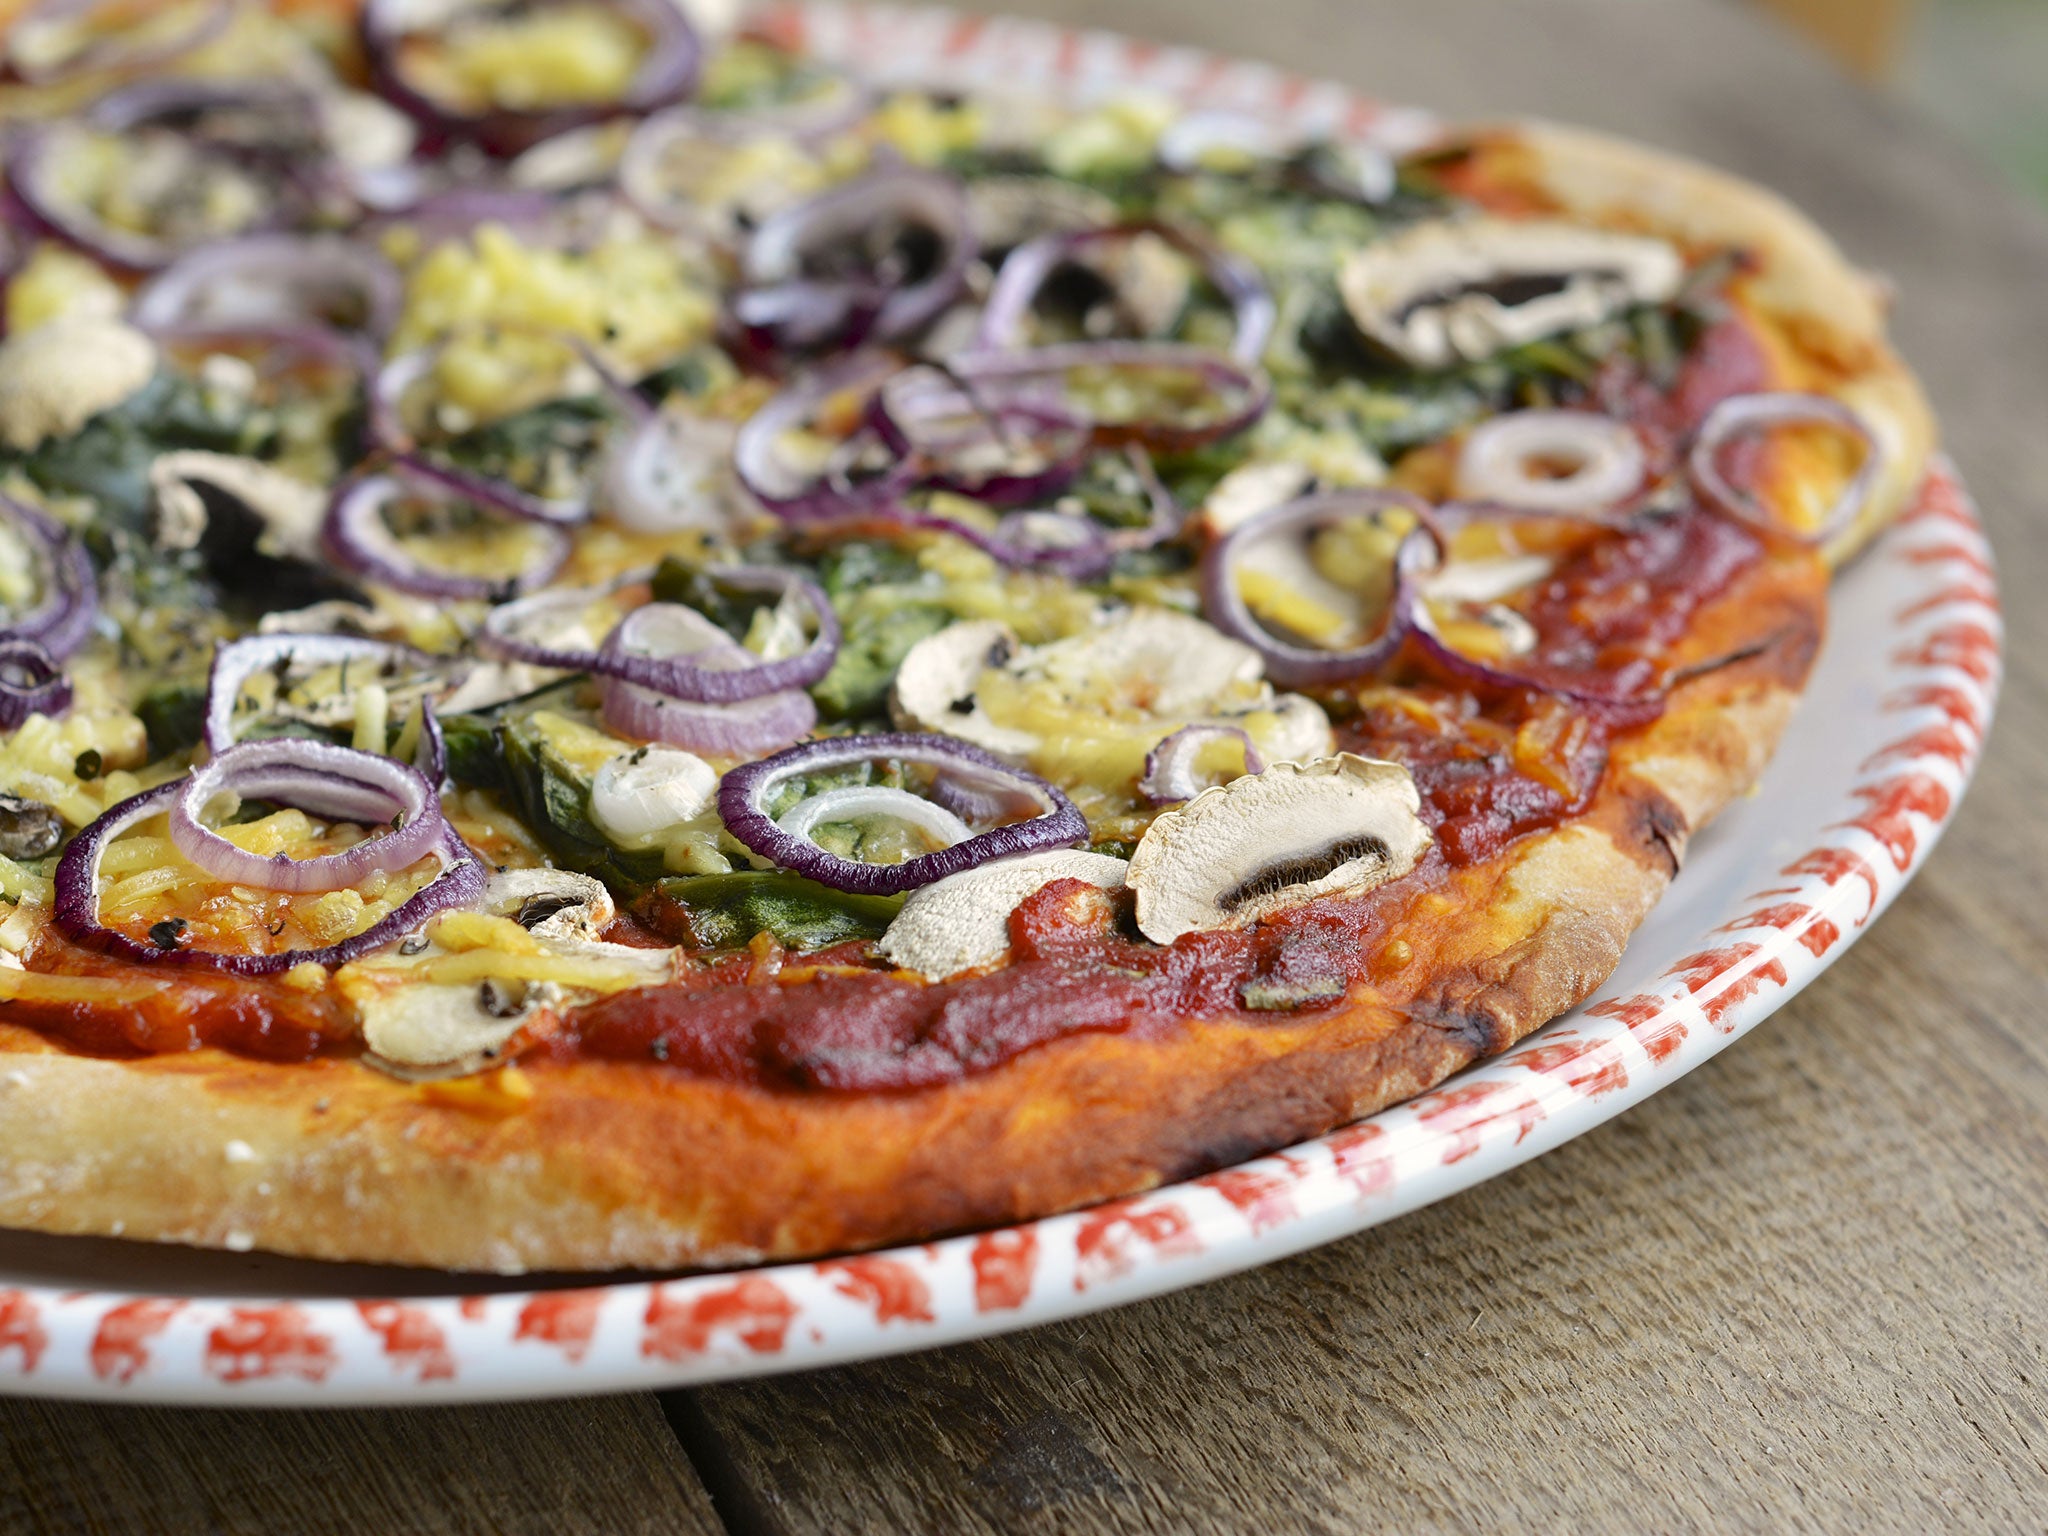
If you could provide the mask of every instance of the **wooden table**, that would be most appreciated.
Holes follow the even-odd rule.
[[[0,1530],[65,1532],[624,1532],[1067,1531],[2039,1528],[2048,1517],[2048,1035],[2040,1007],[2048,977],[2048,664],[2048,229],[1909,113],[1856,87],[1748,11],[1716,0],[1126,0],[1110,14],[1121,29],[1241,51],[1460,114],[1530,111],[1596,124],[1700,155],[1776,185],[1822,218],[1857,257],[1898,280],[1898,332],[1947,419],[1949,441],[1990,516],[2011,611],[2010,678],[1991,756],[1943,849],[1890,915],[1817,984],[1749,1038],[1642,1108],[1514,1174],[1367,1234],[1239,1278],[1092,1319],[897,1361],[667,1396],[495,1408],[263,1414],[0,1404]],[[1105,18],[1088,0],[1039,0],[1019,7],[1067,21]]]

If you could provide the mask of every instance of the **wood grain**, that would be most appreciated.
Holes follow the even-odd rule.
[[[0,1413],[0,1531],[48,1536],[135,1532],[159,1536],[283,1536],[319,1532],[401,1536],[701,1536],[722,1530],[707,1497],[648,1396],[468,1409],[284,1411],[174,1410],[10,1401]]]
[[[2048,616],[2033,597],[2048,576],[2048,437],[2038,426],[2048,389],[2048,234],[1946,143],[1736,9],[1699,2],[1284,0],[1243,8],[1129,0],[1110,17],[1082,0],[1040,0],[1033,12],[1236,49],[1463,114],[1525,111],[1591,123],[1702,156],[1775,185],[1820,216],[1856,256],[1898,280],[1898,333],[1945,417],[1950,442],[1990,516],[2012,610],[2012,671],[1992,752],[1946,846],[1892,913],[1827,976],[1751,1038],[1607,1129],[1438,1208],[1265,1271],[1091,1320],[912,1359],[676,1396],[669,1409],[735,1529],[758,1531],[1686,1530],[2038,1529],[2048,1502],[2042,1236],[2048,1216],[2048,1035],[2038,1024],[2048,971],[2041,906],[2048,853]]]

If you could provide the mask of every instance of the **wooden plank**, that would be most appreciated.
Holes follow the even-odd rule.
[[[723,1529],[651,1398],[644,1395],[561,1403],[407,1410],[244,1411],[151,1409],[11,1400],[0,1404],[0,1530],[54,1536],[131,1532],[160,1536],[267,1536],[319,1531],[438,1536],[711,1536]]]
[[[2048,436],[2031,425],[2048,395],[2048,232],[1938,138],[1736,9],[1694,0],[1439,1],[1273,0],[1248,8],[1127,0],[1113,16],[1121,29],[1236,49],[1461,113],[1535,112],[1594,123],[1697,153],[1778,186],[1820,216],[1858,257],[1897,278],[1900,335],[1947,418],[1948,438],[1989,513],[2011,604],[2011,673],[1993,751],[1947,845],[1895,910],[1825,978],[1744,1043],[1612,1126],[1439,1208],[1263,1271],[1102,1317],[921,1357],[673,1396],[667,1406],[733,1529],[749,1531],[1175,1531],[1413,1529],[2036,1529],[2048,1500],[2040,1234],[2048,1220],[2048,1033],[2037,1024],[2048,977],[2040,872],[2048,855],[2048,609]],[[1090,0],[1041,0],[1027,8],[1060,20],[1101,21]]]

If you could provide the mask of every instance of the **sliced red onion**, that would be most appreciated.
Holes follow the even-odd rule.
[[[109,264],[132,271],[152,271],[166,266],[186,252],[207,243],[206,239],[178,242],[114,226],[68,194],[59,162],[72,135],[92,131],[68,120],[16,124],[9,146],[7,173],[16,195],[43,226]],[[265,217],[234,233],[239,234],[275,221]]]
[[[48,86],[101,70],[140,71],[160,67],[196,49],[218,36],[234,18],[235,0],[194,0],[186,6],[191,16],[182,26],[152,38],[137,39],[128,25],[99,34],[76,51],[57,59],[37,58],[34,43],[39,30],[62,31],[101,6],[105,0],[43,0],[18,16],[8,27],[6,61],[14,76],[31,86]]]
[[[1290,687],[1340,682],[1374,672],[1394,658],[1413,621],[1415,579],[1441,561],[1441,538],[1429,521],[1427,509],[1412,497],[1392,491],[1359,490],[1314,494],[1270,509],[1244,522],[1206,552],[1202,571],[1203,611],[1211,624],[1256,649],[1265,661],[1266,677]],[[1276,537],[1301,535],[1332,524],[1395,510],[1410,512],[1419,519],[1418,526],[1403,538],[1394,554],[1394,583],[1386,620],[1378,636],[1365,645],[1336,651],[1300,645],[1276,637],[1255,618],[1238,589],[1237,566],[1254,547]]]
[[[0,638],[33,642],[57,662],[75,653],[90,635],[97,612],[97,586],[93,564],[82,542],[71,532],[41,512],[0,493],[0,520],[13,528],[29,547],[31,562],[38,570],[39,595],[33,606],[19,614],[0,613]]]
[[[1196,760],[1209,743],[1220,740],[1235,740],[1242,746],[1245,774],[1262,773],[1265,765],[1249,735],[1239,727],[1213,723],[1198,723],[1181,728],[1162,740],[1148,753],[1138,787],[1141,794],[1155,804],[1190,800],[1205,787],[1196,775]]]
[[[275,671],[282,677],[288,668],[363,665],[371,672],[367,681],[376,681],[400,667],[423,669],[432,663],[424,654],[388,642],[352,636],[286,633],[250,636],[218,647],[209,672],[207,706],[203,740],[209,754],[218,756],[235,743],[234,715],[244,682],[264,671]]]
[[[73,699],[73,686],[53,656],[35,641],[14,637],[0,637],[0,730],[14,731],[34,713],[52,717],[65,713]]]
[[[279,738],[230,746],[186,779],[169,812],[170,838],[187,858],[220,881],[286,892],[330,891],[355,885],[374,873],[402,870],[438,846],[448,828],[436,793],[426,778],[408,766],[375,754],[300,738]],[[295,860],[282,853],[267,857],[244,850],[200,821],[201,810],[222,792],[283,803],[314,814],[392,830],[337,854]]]
[[[442,872],[384,919],[363,933],[322,948],[266,954],[227,953],[143,943],[103,926],[99,920],[99,870],[107,847],[127,829],[156,815],[170,812],[185,789],[185,781],[174,781],[121,801],[86,828],[66,847],[56,869],[54,918],[59,929],[76,944],[142,964],[209,968],[247,977],[274,975],[308,962],[334,968],[398,940],[441,911],[477,904],[487,881],[483,866],[453,830],[442,823],[439,840],[431,849],[443,862]]]
[[[1232,306],[1237,324],[1230,355],[1242,364],[1256,365],[1276,324],[1276,307],[1262,276],[1253,265],[1170,225],[1147,221],[1076,232],[1058,232],[1037,237],[1014,250],[1005,260],[983,310],[977,348],[1004,349],[1019,346],[1024,325],[1041,290],[1058,269],[1087,251],[1146,236],[1157,238],[1201,265],[1211,284]]]
[[[780,602],[796,596],[810,611],[814,636],[799,654],[769,661],[744,648],[692,609],[678,605],[651,603],[628,615],[605,640],[592,670],[679,699],[705,703],[733,703],[789,689],[808,688],[829,673],[842,639],[839,621],[825,592],[801,572],[778,567],[710,567],[704,574],[716,584],[748,591],[778,593]],[[678,629],[676,620],[702,628]]]
[[[1687,466],[1695,492],[1716,511],[1761,532],[1812,547],[1825,546],[1850,530],[1877,485],[1884,467],[1883,448],[1865,421],[1848,405],[1828,396],[1790,392],[1767,392],[1733,396],[1715,406],[1701,425],[1689,452]],[[1825,425],[1855,438],[1863,450],[1862,463],[1817,528],[1808,533],[1785,528],[1748,491],[1734,486],[1724,473],[1721,461],[1725,450],[1741,439],[1778,426]]]
[[[575,104],[524,112],[493,107],[473,113],[434,99],[407,81],[399,57],[407,37],[443,19],[445,7],[419,7],[414,0],[364,0],[359,27],[373,82],[387,99],[442,135],[472,141],[494,155],[509,157],[571,127],[620,115],[650,112],[688,97],[697,84],[702,48],[682,6],[671,0],[604,0],[640,28],[647,40],[647,50],[634,76],[616,101]]]
[[[611,226],[621,205],[615,195],[600,190],[566,194],[515,187],[459,186],[435,191],[384,211],[362,225],[357,237],[377,240],[394,231],[406,231],[423,251],[470,237],[484,224],[502,226],[528,249],[581,251],[597,243]]]
[[[859,894],[886,895],[912,890],[998,857],[1074,845],[1088,837],[1088,825],[1076,807],[1053,785],[964,742],[933,735],[890,733],[809,742],[728,771],[719,789],[719,811],[729,833],[756,854],[832,888]],[[778,825],[764,810],[774,791],[789,779],[885,758],[924,765],[943,773],[1014,788],[1029,795],[1042,812],[1030,819],[976,834],[946,848],[892,865],[865,864],[841,858]]]
[[[323,548],[339,563],[374,582],[421,597],[499,602],[542,587],[560,571],[574,547],[568,531],[548,524],[529,524],[541,540],[528,564],[516,574],[502,578],[471,576],[433,568],[408,551],[385,522],[384,509],[399,499],[420,496],[442,501],[456,500],[444,487],[409,484],[397,474],[368,474],[343,483],[332,500],[322,531]]]
[[[146,284],[131,302],[131,320],[144,328],[208,328],[237,330],[313,325],[382,338],[395,325],[402,305],[402,279],[394,266],[371,247],[339,236],[280,234],[251,235],[209,244],[186,254]]]
[[[404,395],[430,374],[453,337],[395,358],[378,372],[369,391],[369,433],[374,442],[418,476],[516,518],[559,525],[585,522],[592,510],[589,490],[567,497],[543,497],[511,483],[448,464],[418,438],[404,419]],[[590,347],[573,336],[553,336],[569,349],[596,375],[599,385],[624,422],[637,426],[652,410],[625,382],[616,377]]]
[[[734,467],[749,492],[777,514],[789,519],[815,519],[888,504],[914,483],[916,470],[884,446],[872,430],[857,434],[824,470],[791,464],[783,440],[792,434],[808,431],[838,437],[820,418],[851,395],[859,398],[848,419],[865,420],[874,391],[902,366],[893,356],[865,350],[800,373],[780,392],[769,400],[740,427],[734,446]],[[855,480],[850,470],[863,447],[884,452],[887,463],[870,478]]]
[[[979,349],[950,357],[948,366],[989,402],[1003,406],[1020,399],[1074,410],[1091,421],[1097,446],[1137,444],[1156,451],[1182,451],[1237,434],[1258,419],[1271,400],[1271,385],[1263,371],[1202,347],[1172,342],[1104,341],[1012,350]],[[1179,376],[1213,399],[1212,410],[1193,419],[1163,419],[1088,408],[1071,397],[1072,376],[1091,372]]]
[[[1634,428],[1609,416],[1584,411],[1537,409],[1509,413],[1486,420],[1470,432],[1460,452],[1456,479],[1461,497],[1535,510],[1597,515],[1618,509],[1641,491],[1648,468],[1647,454]]]
[[[734,111],[683,105],[651,116],[636,127],[618,159],[616,176],[620,191],[646,218],[666,228],[691,233],[722,246],[736,245],[758,222],[799,201],[802,195],[782,183],[753,188],[745,198],[706,203],[691,186],[677,184],[675,160],[679,150],[686,152],[685,173],[710,168],[710,157],[734,153],[763,139],[784,141],[798,154],[859,117],[869,98],[845,77],[834,77],[835,94],[816,103]]]
[[[733,315],[758,344],[791,351],[906,337],[937,317],[960,293],[977,250],[965,197],[957,180],[937,173],[897,166],[873,172],[773,214],[757,229],[741,260],[744,287],[733,301]],[[939,250],[928,273],[918,280],[846,262],[868,232],[891,225],[923,225],[939,240]],[[882,252],[859,253],[878,260]]]
[[[587,636],[589,645],[562,645],[560,632],[567,624],[581,620],[594,605],[612,598],[621,589],[644,582],[650,573],[642,569],[601,587],[553,588],[496,607],[486,615],[474,639],[478,649],[488,655],[561,671],[584,672],[596,666],[602,636]]]
[[[792,689],[721,706],[677,699],[609,677],[603,681],[603,718],[608,728],[623,737],[678,746],[695,753],[724,758],[750,758],[780,748],[807,735],[817,725],[816,707],[807,691]]]
[[[914,465],[919,485],[953,491],[997,507],[1047,499],[1062,491],[1078,474],[1092,443],[1091,423],[1063,405],[1022,400],[986,402],[941,367],[926,365],[905,369],[884,380],[871,402],[868,418],[888,448]]]

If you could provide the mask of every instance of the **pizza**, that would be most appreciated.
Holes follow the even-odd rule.
[[[804,53],[772,15],[745,25],[667,0],[53,2],[13,8],[0,101],[7,139],[0,394],[0,1225],[488,1272],[728,1265],[926,1239],[1118,1198],[1309,1138],[1420,1092],[1568,1010],[1604,979],[1705,823],[1758,780],[1823,640],[1830,576],[1907,501],[1931,453],[1932,418],[1886,339],[1882,290],[1771,193],[1655,151],[1547,124],[1325,131],[1113,89],[1091,98],[868,85]]]

